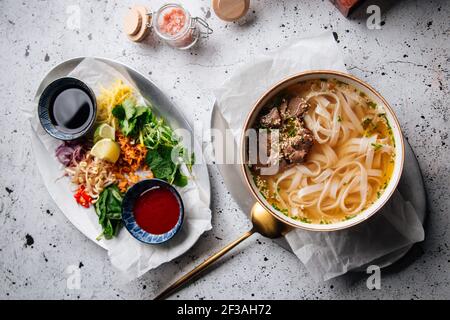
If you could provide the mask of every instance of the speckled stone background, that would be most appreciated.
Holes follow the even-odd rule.
[[[345,57],[349,71],[375,86],[390,101],[397,113],[405,134],[417,154],[425,179],[430,209],[426,226],[426,240],[415,248],[405,259],[382,273],[381,289],[372,291],[366,288],[367,275],[352,273],[324,283],[315,283],[295,256],[268,240],[257,236],[243,244],[200,280],[177,294],[173,298],[209,299],[213,298],[234,299],[242,298],[341,299],[348,298],[391,299],[450,298],[450,250],[449,215],[450,206],[449,71],[450,1],[440,0],[369,1],[347,21],[328,1],[274,1],[252,0],[249,14],[240,23],[223,23],[210,10],[210,1],[183,1],[193,14],[204,17],[214,29],[214,34],[208,41],[187,52],[177,51],[150,38],[143,44],[130,43],[121,32],[122,16],[132,1],[105,0],[97,1],[34,1],[0,0],[0,95],[1,99],[0,140],[0,299],[149,299],[173,279],[248,229],[249,223],[231,198],[216,168],[210,167],[212,190],[213,230],[204,234],[195,246],[183,256],[128,284],[112,267],[104,250],[86,238],[70,224],[49,197],[36,167],[29,141],[30,128],[18,108],[31,103],[40,80],[50,68],[68,58],[85,55],[105,56],[126,63],[147,75],[179,105],[190,121],[208,124],[213,100],[211,90],[253,55],[287,44],[292,39],[332,29]],[[369,4],[381,4],[382,30],[372,30],[367,27],[365,8]],[[80,269],[81,289],[68,289],[66,283],[70,267]],[[68,22],[74,7],[80,12],[80,28],[74,30]],[[156,9],[160,0],[141,1]]]

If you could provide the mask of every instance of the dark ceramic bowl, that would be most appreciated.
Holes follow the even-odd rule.
[[[149,179],[138,182],[130,188],[129,188],[124,197],[122,204],[122,220],[124,225],[133,237],[142,242],[148,244],[158,244],[166,242],[174,236],[181,228],[184,218],[184,207],[181,196],[173,186],[163,180],[157,179]],[[136,222],[134,214],[134,206],[137,199],[144,193],[154,188],[164,188],[170,191],[174,195],[178,202],[180,210],[178,220],[174,227],[169,231],[163,234],[152,234],[142,229]]]
[[[65,77],[56,80],[49,84],[44,90],[40,97],[38,105],[38,116],[41,124],[45,131],[56,139],[63,140],[74,140],[83,136],[91,130],[96,120],[97,108],[96,100],[94,92],[83,82],[75,78]],[[51,116],[49,111],[51,106],[58,95],[63,91],[71,88],[75,88],[83,90],[88,95],[91,100],[93,108],[93,114],[89,122],[78,131],[69,133],[59,130],[52,121]]]

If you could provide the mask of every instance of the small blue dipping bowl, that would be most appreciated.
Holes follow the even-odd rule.
[[[158,244],[166,242],[174,236],[181,228],[184,218],[184,207],[181,196],[173,186],[163,180],[157,179],[148,179],[139,182],[129,188],[124,197],[122,204],[122,220],[124,225],[133,237],[142,242],[148,244]],[[144,193],[155,188],[164,188],[170,191],[174,195],[178,202],[180,210],[178,220],[174,227],[169,231],[163,234],[152,234],[142,229],[136,222],[134,214],[134,208],[136,200]]]
[[[61,140],[74,140],[83,136],[91,130],[95,123],[97,112],[97,106],[94,92],[82,81],[71,77],[64,77],[56,80],[51,83],[45,88],[40,97],[38,105],[38,116],[43,129],[49,134],[55,138]],[[52,121],[50,113],[50,110],[57,96],[66,89],[80,89],[90,97],[93,109],[92,116],[86,124],[79,131],[73,132],[65,132],[58,129]]]

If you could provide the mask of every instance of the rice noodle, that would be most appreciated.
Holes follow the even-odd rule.
[[[86,191],[93,199],[97,199],[101,192],[108,186],[112,184],[116,181],[116,177],[112,172],[113,164],[95,157],[88,152],[85,158],[74,167],[69,167],[64,170],[70,176],[73,183],[79,185],[84,185]]]

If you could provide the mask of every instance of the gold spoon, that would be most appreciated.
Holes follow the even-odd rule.
[[[180,278],[174,283],[153,299],[157,300],[166,298],[183,285],[206,269],[221,257],[233,248],[256,232],[268,238],[277,238],[287,233],[291,228],[291,227],[277,219],[257,202],[252,208],[251,213],[251,218],[253,226],[251,230],[250,230],[234,241],[226,246],[218,252],[207,259],[188,273]]]

